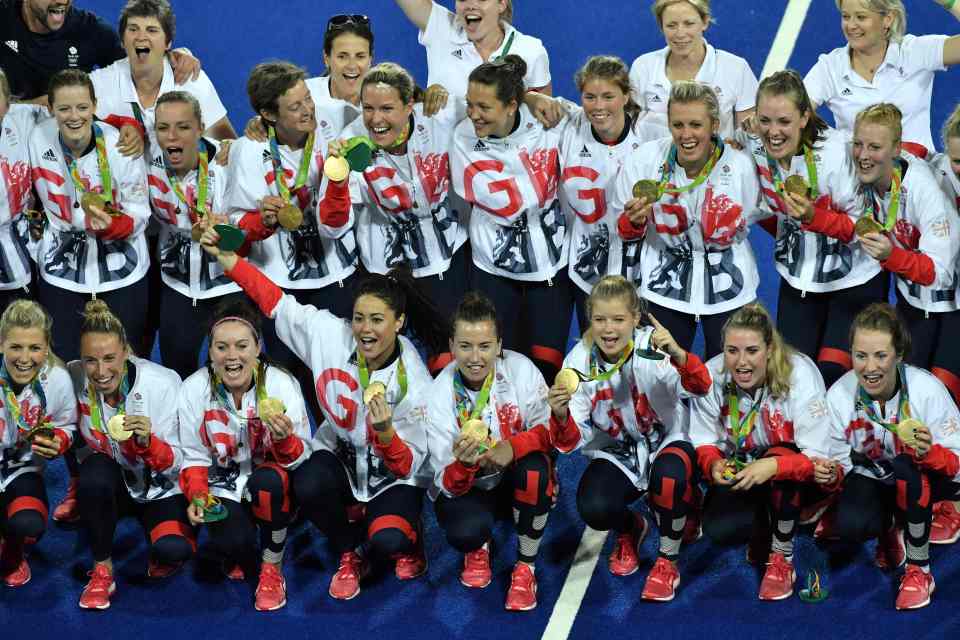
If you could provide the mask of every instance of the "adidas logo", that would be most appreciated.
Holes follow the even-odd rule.
[[[7,40],[9,41],[5,41],[6,47],[7,46],[16,53],[18,53],[18,42],[15,40]]]
[[[579,154],[579,157],[584,158],[591,158],[592,156],[588,148],[587,148],[585,144]]]
[[[155,156],[152,162],[152,166],[162,169],[164,168],[164,165],[161,156]]]
[[[262,151],[262,161],[272,161],[271,151],[267,150]]]
[[[849,96],[853,94],[849,87],[845,87],[841,93],[841,95],[845,96]]]
[[[476,144],[474,146],[474,151],[476,152],[487,151],[488,149],[487,147],[482,140],[478,140]]]
[[[52,149],[47,149],[42,155],[42,159],[50,161],[57,161],[57,157],[55,153]]]
[[[662,102],[658,95],[655,94],[651,97],[650,102],[654,103],[658,103]]]
[[[463,51],[462,49],[459,49],[452,51],[451,54],[458,59],[462,60],[463,58]]]

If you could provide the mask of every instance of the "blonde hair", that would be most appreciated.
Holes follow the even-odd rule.
[[[746,304],[727,319],[722,330],[724,341],[729,330],[748,330],[759,333],[767,347],[767,369],[765,385],[773,397],[783,398],[789,393],[792,370],[791,358],[796,351],[785,342],[775,327],[769,312],[759,303]]]
[[[708,24],[714,22],[711,13],[710,4],[710,0],[656,0],[652,7],[652,12],[656,19],[658,26],[662,27],[662,18],[665,11],[669,6],[682,3],[691,5],[698,13],[703,21]]]
[[[902,134],[902,113],[899,108],[890,103],[880,103],[867,107],[858,113],[855,119],[854,128],[854,133],[863,124],[878,124],[886,127],[891,131],[895,143],[900,142]]]
[[[948,138],[960,138],[960,104],[958,104],[953,111],[945,123],[942,132],[943,145],[946,146]]]
[[[122,346],[129,346],[123,324],[102,299],[94,299],[87,302],[84,308],[80,331],[81,337],[89,333],[104,333],[116,335],[120,339]]]
[[[386,84],[397,91],[404,105],[417,101],[421,93],[412,76],[406,69],[396,63],[388,62],[383,62],[372,67],[363,78],[361,88],[361,95],[366,87],[370,84]]]
[[[893,19],[890,27],[886,35],[888,40],[895,42],[900,42],[906,32],[907,21],[906,12],[902,0],[858,0],[864,7],[868,11],[879,14],[883,16],[891,15]],[[842,10],[842,5],[844,0],[836,0],[837,9]]]
[[[607,55],[597,55],[589,58],[586,62],[575,74],[574,80],[579,92],[583,92],[586,83],[595,79],[605,80],[615,85],[627,96],[627,102],[623,110],[632,118],[636,118],[641,111],[640,107],[633,98],[629,76],[629,69],[623,60],[617,56]]]
[[[8,79],[5,73],[1,67],[0,70],[0,99],[5,100],[8,104],[11,100],[10,87]]]
[[[713,123],[720,123],[720,108],[718,99],[713,89],[709,85],[694,81],[679,81],[673,83],[668,103],[668,120],[670,110],[674,104],[686,104],[700,102],[706,106]]]
[[[512,0],[505,0],[505,9],[500,15],[500,19],[509,24],[512,23],[513,17],[513,4]]]
[[[42,329],[47,344],[48,362],[52,364],[62,364],[49,347],[52,343],[52,331],[53,319],[43,306],[33,300],[23,299],[18,299],[9,304],[0,317],[0,342],[6,341],[12,329]]]
[[[594,305],[598,301],[620,299],[624,300],[629,311],[639,317],[644,308],[644,304],[637,292],[636,288],[631,282],[621,275],[606,275],[596,283],[586,301],[586,312],[588,320],[592,317]],[[583,333],[582,340],[587,347],[591,346],[593,342],[592,329],[588,327]]]

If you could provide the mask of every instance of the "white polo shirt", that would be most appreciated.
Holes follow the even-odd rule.
[[[923,144],[931,153],[935,147],[931,133],[930,112],[934,72],[944,70],[943,57],[946,35],[928,35],[920,36],[906,35],[900,43],[890,42],[884,61],[877,70],[872,81],[868,81],[853,70],[848,46],[837,48],[827,54],[822,54],[804,80],[809,95],[814,104],[827,106],[833,114],[837,130],[852,132],[856,115],[866,107],[883,102],[894,103],[902,112],[903,141]]]
[[[467,91],[469,74],[485,61],[467,36],[462,25],[457,23],[455,14],[435,1],[425,30],[419,33],[418,40],[427,49],[428,75],[428,85],[441,84],[452,96],[465,97]],[[519,55],[527,63],[527,71],[524,80],[526,86],[536,88],[548,85],[551,79],[548,54],[540,39],[523,34],[507,23],[500,23],[506,33],[501,48],[492,54],[491,60],[508,53]]]
[[[344,128],[360,116],[361,111],[359,107],[347,101],[332,96],[329,88],[330,76],[320,76],[307,79],[305,83],[315,104],[318,120],[318,126],[327,140],[336,140]]]
[[[695,78],[699,82],[709,85],[716,93],[720,104],[721,124],[719,135],[723,138],[731,137],[735,129],[735,113],[754,108],[758,84],[757,79],[746,60],[723,50],[717,50],[705,40],[706,56]],[[665,73],[669,47],[638,56],[631,65],[629,76],[635,99],[644,110],[650,112],[647,121],[662,126],[662,136],[670,136],[667,120],[667,110],[672,84]]]

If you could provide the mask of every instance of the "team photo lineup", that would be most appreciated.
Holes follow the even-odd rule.
[[[253,118],[232,121],[201,56],[175,42],[176,18],[168,0],[128,0],[117,15],[96,15],[73,0],[0,0],[0,579],[30,598],[31,560],[52,520],[75,527],[84,580],[56,596],[90,610],[125,607],[121,593],[142,589],[113,570],[118,523],[134,517],[148,549],[143,573],[152,580],[192,580],[181,568],[209,555],[226,581],[246,581],[256,611],[278,611],[299,594],[283,576],[289,529],[304,527],[339,560],[320,585],[336,601],[358,597],[379,568],[401,581],[423,580],[430,567],[424,521],[434,516],[465,593],[495,585],[493,557],[510,557],[509,587],[500,595],[508,612],[538,607],[538,555],[562,493],[574,496],[579,523],[614,538],[597,570],[642,583],[641,600],[667,604],[685,587],[683,551],[701,538],[718,549],[738,547],[758,569],[752,599],[822,601],[829,593],[794,557],[795,540],[808,532],[823,549],[874,545],[875,580],[890,583],[889,609],[912,610],[930,606],[937,586],[956,592],[960,585],[936,581],[929,547],[960,540],[960,282],[960,91],[942,123],[931,115],[935,75],[960,61],[960,0],[935,0],[946,34],[910,33],[902,0],[829,1],[841,32],[810,68],[776,70],[761,78],[742,56],[710,45],[711,0],[646,0],[634,3],[657,23],[661,47],[628,60],[601,52],[577,63],[574,95],[556,96],[548,52],[533,25],[513,24],[514,0],[395,0],[425,50],[426,78],[373,54],[379,16],[334,12],[349,2],[322,4],[323,75],[271,56],[242,73]],[[766,307],[758,292],[763,271],[779,275],[774,309]],[[556,472],[566,455],[588,460],[573,482]],[[66,467],[67,492],[48,493],[50,472]],[[503,522],[510,528],[509,548],[490,545]],[[767,234],[773,251],[755,251],[750,232]],[[640,548],[648,535],[658,542],[656,558]]]

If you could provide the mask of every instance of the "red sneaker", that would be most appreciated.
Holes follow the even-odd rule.
[[[960,513],[952,501],[942,501],[935,504],[933,510],[933,516],[929,541],[932,544],[951,544],[960,539]]]
[[[897,610],[906,610],[922,608],[929,605],[932,595],[935,589],[935,582],[932,575],[924,572],[921,568],[915,565],[908,564],[901,580],[895,606]]]
[[[395,554],[395,574],[398,580],[412,580],[424,574],[427,569],[427,560],[422,547],[419,543],[413,552],[405,554]]]
[[[79,518],[79,514],[77,496],[77,484],[78,482],[76,478],[71,478],[68,485],[67,491],[63,499],[54,510],[52,516],[55,521],[67,523],[76,522]]]
[[[878,539],[875,554],[875,565],[883,570],[893,570],[903,565],[906,559],[906,553],[902,529],[894,525]]]
[[[245,574],[240,564],[239,563],[231,564],[225,561],[222,566],[222,570],[224,574],[229,580],[236,581],[241,581],[245,580]]]
[[[11,567],[3,567],[0,571],[3,575],[3,580],[6,585],[10,587],[20,587],[28,583],[32,576],[29,566],[25,558],[21,557],[20,562],[15,566]]]
[[[536,595],[537,591],[537,584],[532,567],[524,562],[517,562],[511,575],[511,582],[505,604],[505,609],[511,611],[526,611],[534,609],[537,605]]]
[[[608,568],[611,574],[618,576],[628,576],[637,571],[639,564],[638,549],[650,528],[645,517],[638,513],[634,512],[635,527],[632,532],[619,534],[616,540],[615,545],[608,559]]]
[[[360,592],[360,582],[369,572],[369,563],[354,550],[342,553],[338,570],[331,579],[329,593],[332,598],[343,600],[349,600],[357,596]]]
[[[98,564],[87,574],[91,577],[80,597],[79,604],[80,608],[103,610],[109,608],[111,596],[116,592],[116,585],[110,568],[103,564]]]
[[[155,579],[161,579],[169,577],[178,572],[182,567],[184,563],[166,564],[158,562],[151,558],[148,562],[147,577]]]
[[[782,553],[771,553],[767,563],[767,567],[761,582],[759,592],[759,599],[769,601],[782,600],[792,596],[796,574],[792,562],[786,559]]]
[[[465,554],[464,559],[463,569],[460,576],[460,580],[463,585],[470,588],[484,588],[489,585],[492,579],[492,573],[490,565],[490,560],[489,543],[485,543],[483,546],[476,550]]]
[[[675,591],[680,582],[680,576],[678,570],[674,564],[665,558],[659,556],[647,577],[641,596],[644,600],[660,602],[671,601],[675,596]]]
[[[258,585],[255,594],[255,610],[260,611],[273,611],[286,606],[286,599],[285,580],[278,566],[264,562],[261,567]]]

